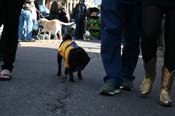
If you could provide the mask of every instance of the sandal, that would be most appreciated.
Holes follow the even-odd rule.
[[[3,69],[2,71],[1,69],[0,76],[0,80],[10,80],[12,77],[11,72],[7,69]]]

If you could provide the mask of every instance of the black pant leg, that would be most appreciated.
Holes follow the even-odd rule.
[[[141,48],[144,62],[146,62],[146,63],[150,61],[150,60],[156,56],[157,50],[157,41],[160,37],[160,31],[161,23],[163,16],[163,9],[159,8],[161,7],[153,6],[151,6],[147,5],[149,6],[144,6],[142,9],[142,27],[141,25],[142,29],[141,31],[142,33],[141,32],[142,39],[141,44]]]
[[[13,64],[15,60],[16,53],[18,41],[18,28],[19,16],[21,8],[22,8],[23,0],[4,0],[2,6],[3,4],[3,13],[2,11],[3,16],[3,20],[4,28],[2,34],[1,40],[1,44],[3,49],[3,54],[4,64],[2,65],[2,69],[9,69],[11,71],[13,68]]]
[[[165,67],[167,67],[170,72],[173,70],[175,70],[175,8],[171,8],[173,9],[169,8],[171,9],[167,10],[166,14],[165,23],[165,35],[164,37],[165,41],[164,39],[165,43],[165,47],[164,62]]]

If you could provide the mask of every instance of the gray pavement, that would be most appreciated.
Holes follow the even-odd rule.
[[[175,104],[170,108],[166,108],[159,106],[159,97],[160,71],[163,61],[161,57],[158,58],[157,69],[157,79],[154,86],[151,94],[147,97],[143,98],[139,96],[139,85],[142,79],[144,74],[142,61],[141,57],[140,57],[135,73],[136,79],[134,83],[136,88],[131,92],[123,91],[119,94],[112,97],[101,96],[97,93],[99,89],[103,83],[103,76],[105,75],[101,60],[100,54],[99,53],[100,45],[99,41],[78,41],[78,43],[86,49],[91,58],[91,61],[88,65],[83,72],[84,80],[81,81],[76,78],[74,83],[69,82],[64,76],[56,77],[57,66],[56,59],[57,48],[60,42],[58,41],[38,41],[36,42],[24,42],[20,43],[18,48],[13,76],[12,80],[8,81],[0,81],[0,116],[174,116],[175,112]],[[175,92],[172,88],[172,97],[175,101]]]

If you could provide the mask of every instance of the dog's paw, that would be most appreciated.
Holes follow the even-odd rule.
[[[79,80],[83,80],[83,78],[81,72],[77,72],[79,73],[77,75]]]
[[[61,72],[57,72],[57,76],[61,76]]]
[[[68,69],[65,69],[64,74],[67,75],[68,75]]]
[[[71,82],[75,82],[73,78],[70,78],[69,81]]]
[[[80,80],[83,80],[82,76],[78,76],[79,81]]]

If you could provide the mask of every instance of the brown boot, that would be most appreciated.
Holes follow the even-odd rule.
[[[155,57],[147,63],[144,63],[145,74],[144,79],[141,84],[140,87],[140,93],[141,95],[145,95],[149,93],[150,93],[150,92],[152,88],[152,86],[154,82],[156,75],[156,65],[157,57]]]
[[[163,67],[162,70],[161,84],[160,93],[160,104],[164,106],[171,106],[172,102],[172,101],[169,94],[170,94],[170,91],[173,83],[173,79],[175,76],[175,70],[174,70],[171,72],[170,73],[166,67]]]

